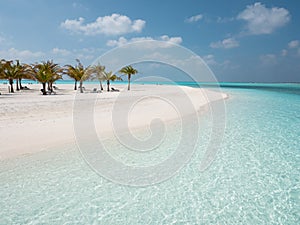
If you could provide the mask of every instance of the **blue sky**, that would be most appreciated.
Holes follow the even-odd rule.
[[[27,63],[50,59],[62,64],[74,64],[77,57],[86,65],[91,64],[97,57],[111,49],[132,41],[148,39],[169,41],[184,46],[199,55],[209,66],[219,81],[280,82],[300,82],[300,1],[289,1],[283,0],[261,1],[235,0],[221,1],[187,0],[183,1],[169,0],[158,1],[134,0],[100,0],[96,1],[52,0],[0,0],[0,58],[11,59],[19,59]]]

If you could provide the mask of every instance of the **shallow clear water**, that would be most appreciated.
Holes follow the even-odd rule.
[[[73,144],[67,145],[58,150],[51,150],[33,155],[21,157],[0,162],[0,224],[161,224],[300,224],[300,87],[295,84],[295,89],[283,88],[266,88],[224,87],[222,91],[229,94],[230,98],[226,102],[226,128],[223,142],[215,160],[209,169],[203,172],[198,171],[199,163],[209,139],[211,123],[208,115],[202,117],[201,122],[202,126],[196,151],[191,161],[180,172],[170,179],[157,185],[140,188],[118,185],[99,176],[88,167]],[[168,139],[170,146],[175,144],[176,128]],[[112,141],[111,145],[119,151],[119,145]]]

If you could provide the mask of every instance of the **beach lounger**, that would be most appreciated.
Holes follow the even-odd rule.
[[[97,88],[95,88],[90,92],[93,93],[102,93],[102,91],[101,90],[97,90]]]
[[[111,87],[111,91],[114,92],[119,92],[119,89],[114,89],[116,88]]]
[[[52,91],[53,92],[49,91],[46,91],[46,94],[49,95],[56,95],[56,92]],[[40,90],[43,94],[43,89],[41,89]]]
[[[47,91],[47,94],[52,95],[56,95],[56,92],[52,91],[51,93],[51,91]]]

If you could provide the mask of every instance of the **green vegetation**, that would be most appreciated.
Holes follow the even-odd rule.
[[[78,81],[80,82],[79,89],[80,87],[80,92],[83,93],[83,81],[88,79],[89,77],[87,72],[88,68],[85,68],[82,64],[79,59],[76,59],[77,63],[78,63],[75,67],[71,65],[66,65],[65,75],[66,73],[67,75],[75,80],[75,85],[74,90],[77,90],[77,83]]]
[[[129,66],[123,67],[119,72],[123,74],[128,76],[128,90],[130,90],[130,85],[131,75],[134,75],[138,73],[139,72],[130,65]]]
[[[57,80],[62,79],[62,77],[63,69],[57,64],[53,63],[53,61],[48,61],[46,62],[39,63],[37,64],[33,64],[31,68],[31,72],[32,76],[34,79],[42,84],[42,91],[43,95],[46,95],[47,94],[46,89],[46,85],[48,82],[48,90],[51,92],[53,92],[53,83]]]
[[[105,70],[105,66],[99,64],[91,66],[84,67],[80,60],[76,59],[77,63],[75,66],[71,65],[66,65],[62,67],[51,60],[43,61],[39,63],[35,63],[30,65],[26,64],[21,64],[18,59],[14,61],[12,60],[8,61],[1,58],[0,65],[0,79],[8,81],[9,85],[9,92],[14,93],[14,80],[16,83],[16,90],[18,91],[24,89],[22,85],[22,79],[27,79],[36,81],[42,84],[42,88],[41,91],[43,95],[51,94],[53,91],[53,86],[54,82],[58,80],[63,79],[63,75],[66,75],[75,80],[74,90],[77,90],[77,83],[79,82],[80,93],[83,93],[83,82],[89,79],[94,80],[98,80],[100,84],[100,89],[103,90],[102,82],[106,80],[107,86],[107,91],[110,91],[110,81],[122,80],[123,79],[112,72],[113,71],[107,72]],[[131,76],[139,72],[130,65],[122,68],[119,73],[128,76],[128,90],[130,90],[130,84]]]
[[[105,73],[104,75],[105,71],[105,66],[102,66],[102,65],[98,63],[99,64],[89,67],[89,68],[87,72],[90,76],[92,80],[98,79],[97,80],[99,81],[100,85],[100,90],[103,91],[102,81],[106,80],[104,79]]]
[[[0,70],[0,79],[4,79],[8,80],[10,86],[10,90],[8,90],[12,93],[14,93],[13,83],[14,79],[17,81],[16,90],[20,90],[19,83],[23,76],[24,78],[27,71],[27,66],[25,65],[21,65],[17,59],[15,63],[11,60],[12,61],[6,61],[2,59],[1,61]]]
[[[110,89],[110,81],[121,80],[122,80],[121,77],[118,76],[112,73],[114,72],[111,71],[109,72],[104,72],[103,75],[103,79],[106,80],[107,84],[107,90],[109,93]]]

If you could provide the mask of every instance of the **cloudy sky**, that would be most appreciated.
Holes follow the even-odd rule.
[[[156,40],[167,41],[184,46],[200,56],[209,66],[219,81],[300,82],[300,1],[272,0],[267,1],[233,0],[224,1],[214,0],[166,0],[160,1],[150,0],[80,0],[0,0],[0,58],[11,59],[19,59],[27,63],[50,59],[62,64],[74,64],[77,57],[86,65],[92,63],[96,58],[113,48],[138,40]]]

